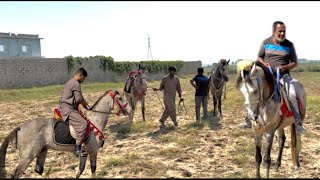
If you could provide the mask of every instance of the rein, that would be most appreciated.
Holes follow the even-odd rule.
[[[113,94],[111,90],[110,90],[106,92],[96,101],[96,102],[93,106],[88,109],[89,111],[98,113],[109,114],[115,114],[119,116],[120,114],[128,104],[129,103],[127,103],[122,106],[118,99],[115,98],[115,97],[117,93]],[[113,101],[113,105],[111,109],[112,110],[114,109],[114,105],[115,103],[119,106],[120,110],[116,113],[112,112],[106,112],[94,110],[93,109],[96,105],[106,94],[108,94],[112,97]]]
[[[184,103],[184,99],[180,99],[178,105],[178,112],[182,112],[183,107],[185,111],[185,115],[187,115],[187,110]],[[181,104],[182,104],[182,105],[181,106]]]

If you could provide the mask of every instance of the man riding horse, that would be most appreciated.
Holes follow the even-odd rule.
[[[76,72],[73,78],[68,81],[65,86],[60,99],[60,105],[59,109],[61,113],[63,121],[65,121],[69,120],[69,123],[74,127],[76,134],[75,154],[77,157],[81,155],[82,140],[83,140],[87,126],[87,120],[83,118],[80,114],[78,110],[78,106],[81,104],[84,108],[89,109],[89,106],[82,94],[81,88],[81,84],[85,79],[87,77],[87,73],[85,69],[83,68],[79,68]]]

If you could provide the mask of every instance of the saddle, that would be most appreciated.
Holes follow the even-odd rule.
[[[280,88],[280,92],[282,100],[281,106],[279,111],[281,118],[289,117],[293,116],[293,112],[292,112],[289,100],[284,86],[281,83]],[[298,106],[300,113],[302,109],[302,104],[300,99],[301,98],[297,97],[298,101]]]
[[[61,145],[72,145],[76,144],[75,136],[74,138],[71,133],[70,130],[71,127],[68,122],[63,122],[61,114],[58,108],[55,108],[54,110],[53,127],[54,131],[53,132],[53,139],[56,144]],[[84,144],[87,144],[90,138],[89,133],[90,135],[90,125],[88,122],[85,134],[83,141]],[[83,116],[82,112],[80,111],[79,111],[82,116]]]
[[[131,88],[133,84],[133,80],[130,79],[133,77],[135,78],[138,74],[139,73],[135,70],[132,70],[129,74],[129,75],[126,82],[124,89],[125,92],[129,93],[131,92]]]

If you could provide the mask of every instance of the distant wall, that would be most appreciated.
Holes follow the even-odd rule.
[[[68,66],[65,59],[61,58],[0,58],[0,89],[6,89],[27,88],[41,86],[55,85],[64,84],[72,77],[74,73],[81,65],[76,64],[74,69],[69,75],[68,70]],[[98,82],[120,82],[124,81],[127,76],[127,73],[120,74],[108,71],[104,72],[100,67],[100,61],[97,59],[93,59],[84,62],[81,66],[86,69],[88,73],[88,77],[85,81],[91,83]],[[178,73],[178,75],[196,74],[197,67],[201,67],[201,61],[191,61],[187,62],[184,62],[184,66],[182,68]],[[160,73],[155,74],[151,73],[148,74],[148,80],[160,80],[168,72],[164,72]]]

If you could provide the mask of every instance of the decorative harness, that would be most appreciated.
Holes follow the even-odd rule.
[[[118,92],[114,93],[112,92],[114,91],[110,90],[106,92],[105,92],[92,107],[88,109],[89,111],[106,114],[113,114],[120,115],[121,111],[122,113],[125,107],[126,107],[128,103],[126,103],[123,105],[121,105],[121,104],[117,98],[115,98],[117,94],[119,94]],[[114,105],[115,103],[119,106],[120,110],[116,113],[108,112],[104,112],[100,111],[92,110],[96,105],[106,94],[108,94],[112,97],[113,101],[113,105],[111,109],[112,110],[114,109]],[[99,133],[100,134],[99,137],[100,140],[104,140],[105,138],[101,130],[100,130],[85,116],[82,112],[80,108],[80,106],[78,106],[78,110],[81,116],[89,123],[90,127],[90,131],[96,130],[94,132],[95,137],[96,135],[97,137]]]

